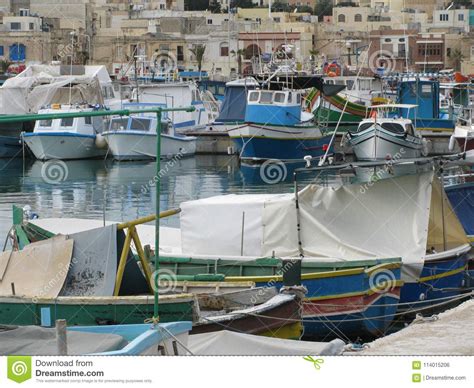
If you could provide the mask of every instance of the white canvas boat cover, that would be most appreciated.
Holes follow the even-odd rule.
[[[53,298],[57,297],[65,281],[71,262],[74,241],[63,236],[58,236],[47,240],[31,244],[19,251],[6,251],[0,254],[0,296],[12,296],[14,287],[15,295],[34,298],[38,297],[47,298]]]
[[[310,185],[299,192],[299,199],[302,249],[305,257],[345,260],[359,260],[381,258],[402,258],[407,280],[416,277],[421,269],[426,252],[433,176],[433,171],[416,175],[410,175],[380,180],[372,185],[356,184],[333,187]],[[222,196],[184,203],[181,207],[181,229],[182,253],[189,255],[240,255],[243,229],[243,256],[266,257],[274,255],[278,257],[299,256],[295,194],[278,195],[236,195]]]
[[[333,356],[341,354],[345,345],[342,340],[336,339],[330,342],[319,342],[299,341],[267,337],[234,332],[225,330],[221,331],[192,335],[188,339],[188,347],[194,355],[218,356],[222,355],[249,356],[280,356],[285,355],[292,356],[301,355],[299,356],[314,355]]]
[[[29,67],[17,76],[6,80],[0,89],[0,114],[18,114],[37,113],[40,108],[55,104],[77,104],[81,103],[96,104],[103,104],[103,99],[101,91],[101,83],[110,82],[110,78],[105,68],[103,70],[101,66],[93,66],[94,69],[85,70],[83,74],[78,74],[69,75],[61,73],[59,66],[35,65]],[[71,88],[65,86],[70,84],[74,86]]]

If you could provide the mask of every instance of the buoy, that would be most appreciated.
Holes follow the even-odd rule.
[[[96,147],[102,149],[107,147],[107,142],[105,138],[105,137],[100,134],[97,134],[95,139],[95,143]]]
[[[448,149],[449,151],[453,151],[455,146],[456,139],[454,135],[451,135],[449,142]]]

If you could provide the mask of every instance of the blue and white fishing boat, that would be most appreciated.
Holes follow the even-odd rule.
[[[300,91],[278,90],[253,90],[248,93],[244,124],[230,131],[229,135],[236,145],[242,160],[259,160],[278,159],[284,161],[291,161],[302,160],[305,156],[320,157],[325,153],[330,142],[330,136],[323,134],[320,128],[314,124],[313,114],[302,110],[302,96]]]
[[[107,145],[101,134],[104,125],[104,121],[103,117],[69,117],[71,118],[53,119],[43,119],[36,121],[35,127],[33,133],[22,133],[22,139],[37,159],[42,160],[59,159],[63,160],[95,158],[105,156],[107,149]],[[53,104],[51,108],[41,109],[38,114],[76,113],[92,111],[96,109],[85,105],[67,105]]]
[[[393,158],[400,159],[418,158],[427,155],[426,143],[414,126],[412,120],[404,118],[398,118],[394,111],[398,113],[402,110],[410,110],[416,108],[416,105],[400,104],[385,104],[370,107],[373,113],[372,117],[361,121],[356,131],[347,131],[347,137],[357,159],[363,161],[371,161],[393,159]]]
[[[446,113],[443,113],[440,109],[440,86],[439,81],[416,78],[408,78],[410,79],[400,81],[398,85],[397,96],[397,103],[404,104],[412,104],[418,106],[414,109],[402,109],[401,116],[414,120],[414,124],[418,130],[425,134],[451,134],[454,129],[455,118]]]
[[[147,160],[156,158],[156,152],[157,120],[156,115],[146,115],[142,114],[125,117],[115,117],[111,119],[108,130],[102,133],[115,160]],[[194,155],[196,151],[196,137],[187,136],[176,133],[175,128],[169,119],[165,116],[161,126],[161,154],[162,158],[170,158],[178,155],[182,157]]]

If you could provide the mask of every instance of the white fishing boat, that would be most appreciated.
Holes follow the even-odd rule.
[[[107,150],[107,145],[100,133],[103,131],[104,121],[102,117],[69,117],[71,118],[53,119],[41,119],[36,121],[33,133],[22,133],[22,139],[37,159],[42,160],[59,159],[63,160],[78,159],[84,159],[100,157],[105,155]],[[96,109],[85,105],[67,105],[53,104],[51,108],[39,110],[39,114],[74,113],[85,112],[90,112]]]
[[[454,150],[455,144],[457,142],[462,152],[474,150],[474,106],[471,106],[464,109],[456,124],[454,132],[450,139],[449,148],[451,151]]]
[[[108,130],[103,133],[114,159],[119,160],[147,160],[156,158],[156,136],[157,118],[153,115],[133,115],[129,117],[115,117],[111,119]],[[170,158],[176,156],[184,157],[194,155],[196,151],[196,137],[187,136],[176,133],[174,126],[167,117],[162,121],[161,130],[161,152],[162,158]]]
[[[402,104],[384,104],[370,107],[373,112],[372,117],[362,120],[358,126],[357,130],[353,132],[349,131],[347,133],[348,140],[357,159],[363,161],[370,161],[392,159],[401,159],[418,158],[426,155],[426,143],[416,129],[413,124],[412,120],[400,117],[397,113],[403,110],[409,110],[416,107],[416,105]]]

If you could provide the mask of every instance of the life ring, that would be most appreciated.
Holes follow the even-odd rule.
[[[341,75],[341,67],[336,63],[331,63],[330,65],[329,63],[325,69],[325,73],[329,76],[332,77]]]

